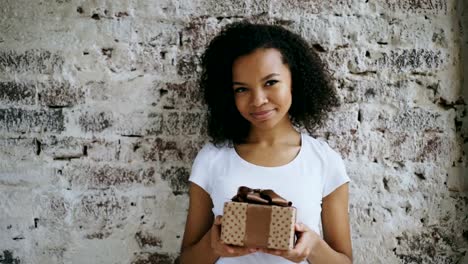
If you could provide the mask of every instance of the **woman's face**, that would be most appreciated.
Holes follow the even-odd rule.
[[[232,69],[234,97],[236,106],[241,115],[255,127],[261,129],[270,129],[278,125],[289,124],[289,118],[288,114],[292,101],[291,74],[288,66],[283,63],[281,53],[277,50],[272,48],[264,49],[255,49],[252,53],[239,57],[234,61]]]

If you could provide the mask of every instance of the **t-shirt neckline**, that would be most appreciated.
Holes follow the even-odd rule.
[[[231,151],[237,160],[238,160],[242,163],[248,166],[263,169],[278,169],[287,167],[292,165],[298,161],[302,155],[302,153],[304,150],[304,135],[302,132],[300,133],[301,141],[300,150],[294,158],[294,159],[287,163],[283,165],[277,166],[263,166],[255,164],[252,163],[246,160],[239,155],[234,147],[231,148]]]

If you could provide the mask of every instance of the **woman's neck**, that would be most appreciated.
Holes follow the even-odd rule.
[[[249,134],[246,140],[246,143],[250,143],[259,144],[267,146],[270,146],[287,142],[289,142],[301,134],[292,126],[291,121],[285,124],[268,130],[264,129],[260,129],[253,127],[250,129]]]

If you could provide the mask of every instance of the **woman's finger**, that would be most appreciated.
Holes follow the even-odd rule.
[[[215,219],[213,227],[211,229],[211,239],[212,243],[219,243],[220,241],[220,228],[221,230],[220,221],[220,216],[217,216]]]
[[[255,250],[251,252],[252,248],[242,247],[231,245],[224,245],[224,250],[230,254],[235,256],[239,256],[244,255],[255,252]]]
[[[301,223],[296,223],[295,226],[295,230],[299,232],[305,232],[309,229],[308,228],[305,224]]]
[[[223,216],[220,215],[216,216],[214,223],[216,225],[221,225],[222,223],[222,217]]]
[[[306,251],[307,247],[307,243],[305,242],[308,242],[303,239],[299,239],[293,250],[294,254],[300,254],[298,253]]]
[[[266,253],[274,255],[281,256],[285,254],[286,254],[287,251],[285,250],[272,249],[266,248],[262,248],[258,251],[264,252],[262,253]]]
[[[223,245],[225,251],[231,254],[233,254],[235,251],[236,250],[231,247],[227,245]]]

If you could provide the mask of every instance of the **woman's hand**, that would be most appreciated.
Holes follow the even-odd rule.
[[[264,248],[259,251],[274,255],[280,256],[289,260],[296,263],[299,263],[306,260],[309,255],[316,249],[322,239],[318,234],[309,228],[305,225],[301,223],[297,223],[295,226],[295,231],[298,237],[298,239],[294,248],[290,250],[280,250],[270,249]]]
[[[215,220],[210,230],[211,240],[211,246],[214,252],[221,257],[236,257],[245,255],[256,252],[257,250],[253,248],[249,248],[237,246],[228,245],[223,242],[220,238],[221,228],[222,217],[218,215]]]

